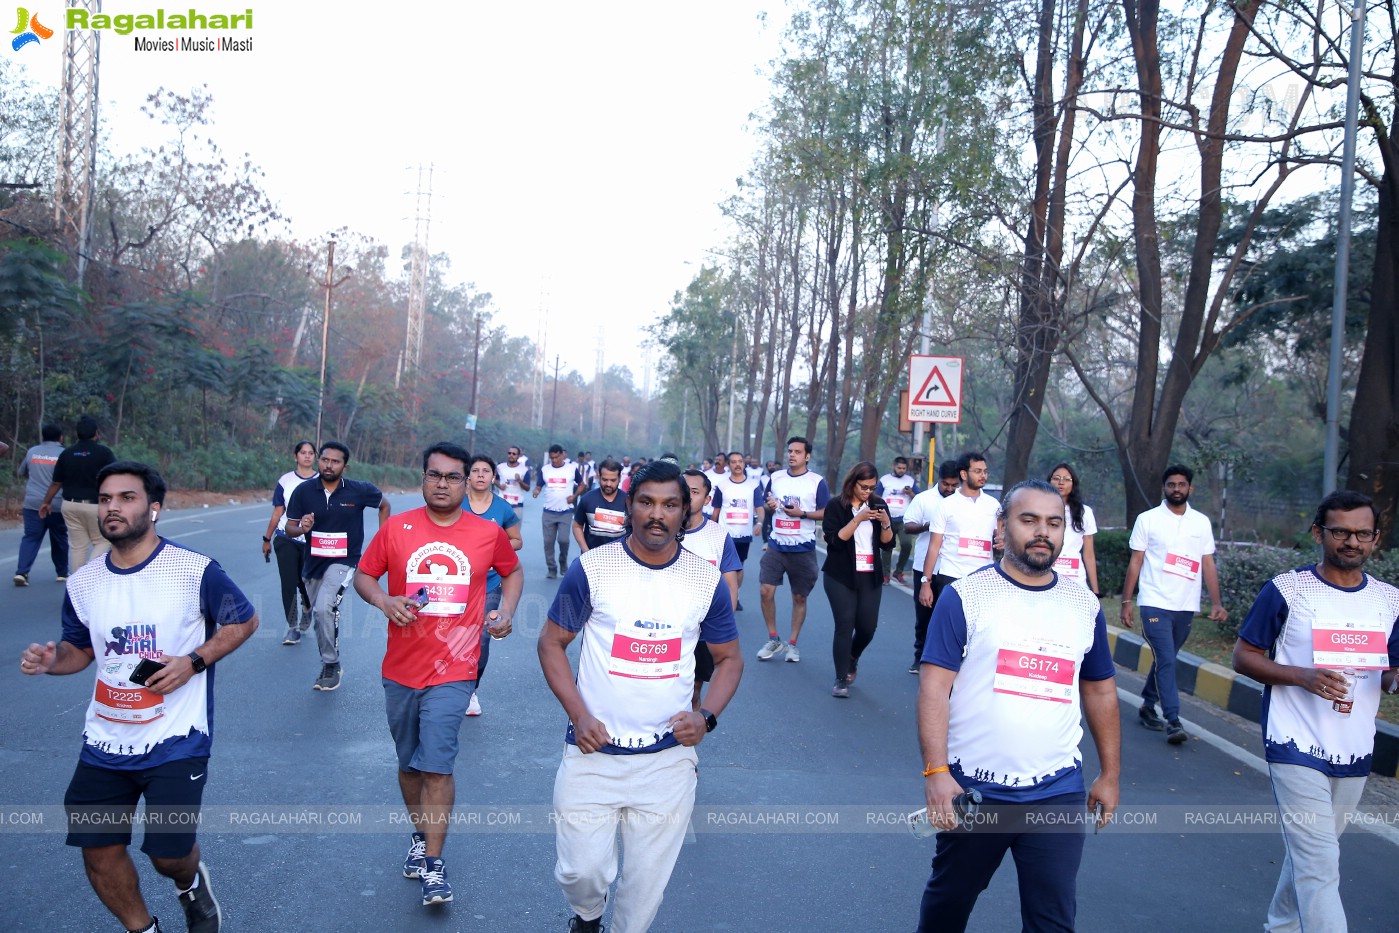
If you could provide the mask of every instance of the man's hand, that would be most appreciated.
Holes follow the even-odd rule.
[[[22,673],[33,675],[38,674],[46,674],[52,666],[57,652],[56,642],[50,641],[43,645],[32,643],[21,653],[20,669]]]
[[[1333,701],[1346,695],[1348,686],[1345,678],[1339,671],[1327,669],[1296,668],[1299,672],[1299,686],[1311,693],[1324,699]]]
[[[391,623],[401,628],[407,627],[418,620],[418,610],[415,602],[408,597],[384,594],[377,606]]]
[[[582,753],[587,754],[595,752],[610,743],[610,731],[605,725],[590,714],[584,714],[574,721],[574,736],[577,746]]]
[[[511,617],[501,616],[498,610],[492,610],[486,615],[487,630],[491,637],[497,640],[502,639],[509,635],[513,630]]]
[[[1097,817],[1096,829],[1100,829],[1110,822],[1119,804],[1119,783],[1117,779],[1100,774],[1089,790],[1087,798],[1087,807],[1089,812],[1093,812],[1101,805],[1101,811]]]
[[[931,608],[934,603],[931,581],[928,577],[924,577],[919,588],[918,599],[919,603],[925,607]]]
[[[1124,599],[1121,604],[1120,619],[1123,627],[1130,629],[1133,627],[1134,612],[1133,604],[1131,600]]]
[[[532,498],[538,498],[540,491],[540,487],[536,486],[532,493]]]
[[[962,786],[946,770],[925,778],[925,796],[930,824],[943,829],[952,829],[958,825],[957,817],[952,804],[953,799],[963,792]]]
[[[1208,618],[1212,621],[1220,623],[1227,621],[1229,613],[1223,606],[1217,604],[1213,604]]]
[[[308,534],[314,526],[315,520],[313,513],[307,513],[298,521],[298,526],[302,535]]]
[[[187,655],[162,656],[163,668],[148,679],[145,688],[159,694],[171,694],[182,687],[194,676],[193,663]]]
[[[269,556],[272,546],[270,541],[264,540],[261,547],[261,552],[266,560]]]
[[[50,503],[46,502],[41,504],[38,510],[37,510],[39,518],[44,519],[48,518],[52,511],[52,507]]]
[[[676,713],[668,722],[676,739],[683,745],[687,747],[692,747],[699,744],[707,733],[707,727],[704,715],[694,710],[687,710]]]

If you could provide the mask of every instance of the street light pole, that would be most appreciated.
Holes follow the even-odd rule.
[[[1339,461],[1339,424],[1344,323],[1347,300],[1352,205],[1364,21],[1366,9],[1365,0],[1357,0],[1351,11],[1352,30],[1346,105],[1342,168],[1342,183],[1339,207],[1329,369],[1327,387],[1327,406],[1324,457],[1323,496],[1336,490]]]
[[[326,384],[328,336],[333,290],[350,276],[348,271],[339,281],[334,280],[334,255],[336,243],[333,239],[329,242],[325,280],[321,284],[326,290],[323,318],[317,405],[316,442],[318,449],[322,441],[323,406]]]

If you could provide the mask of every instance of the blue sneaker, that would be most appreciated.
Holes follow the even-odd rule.
[[[453,897],[450,885],[446,880],[443,860],[439,858],[424,857],[424,867],[421,875],[422,889],[422,905],[427,906],[451,902]]]
[[[403,864],[403,877],[412,879],[421,878],[425,856],[425,836],[415,831],[412,835],[412,843]]]
[[[289,627],[281,643],[286,646],[293,646],[298,644],[302,638],[302,632],[295,627]]]

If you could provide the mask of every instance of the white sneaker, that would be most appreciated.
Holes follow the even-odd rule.
[[[783,642],[775,638],[768,640],[762,648],[757,653],[757,659],[761,661],[765,661],[770,659],[784,650],[786,646]]]
[[[471,717],[481,716],[482,712],[477,693],[473,692],[465,715]]]
[[[796,644],[789,643],[786,647],[786,661],[791,662],[800,662],[801,658],[800,652]]]

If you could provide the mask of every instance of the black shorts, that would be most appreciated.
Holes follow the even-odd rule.
[[[152,857],[175,859],[189,855],[195,844],[203,792],[207,779],[208,758],[182,758],[142,770],[109,769],[79,762],[64,798],[68,827],[66,845],[83,848],[131,844],[133,824],[145,827],[141,851]],[[135,810],[140,799],[145,798],[146,809],[140,814]]]
[[[752,537],[740,539],[733,539],[733,544],[741,563],[745,563],[748,557],[750,546],[752,542]]]
[[[699,641],[696,646],[695,653],[695,678],[696,684],[709,682],[715,669],[715,663],[711,653],[704,641]]]

